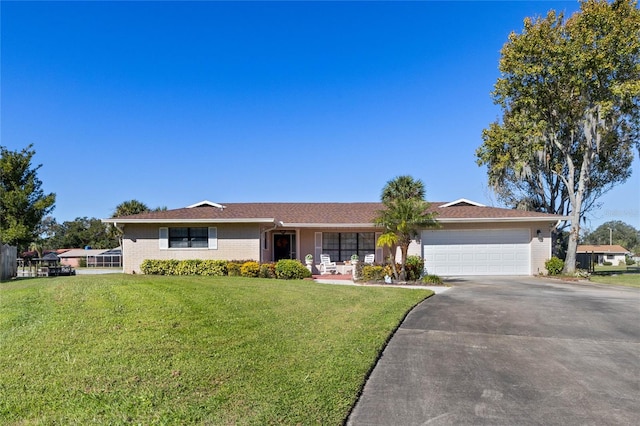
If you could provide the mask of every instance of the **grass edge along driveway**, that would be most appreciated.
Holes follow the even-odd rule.
[[[593,283],[604,284],[618,285],[623,286],[640,288],[640,273],[635,272],[633,273],[613,273],[608,275],[598,274],[593,274],[589,277],[589,281]]]
[[[366,378],[390,336],[411,308],[433,293],[425,290],[322,285],[307,281],[294,282],[233,277],[163,277],[113,275],[29,279],[0,284],[0,424],[341,424],[349,413]]]

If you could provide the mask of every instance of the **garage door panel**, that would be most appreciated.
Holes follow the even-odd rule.
[[[500,261],[502,260],[502,256],[501,253],[497,252],[493,253],[489,253],[488,255],[489,259],[487,259],[491,262]]]
[[[528,229],[509,229],[505,230],[435,231],[424,231],[422,236],[423,250],[426,272],[441,275],[529,275],[530,251],[530,235]]]

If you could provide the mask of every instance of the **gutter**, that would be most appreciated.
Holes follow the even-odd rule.
[[[548,218],[542,217],[516,217],[506,218],[502,218],[453,218],[435,219],[440,223],[490,223],[495,222],[500,223],[509,222],[507,223],[530,222],[556,222],[556,225],[565,220],[570,219],[566,217],[560,217],[560,219],[557,217]]]
[[[366,228],[379,227],[372,223],[286,223],[280,222],[282,226],[298,228]]]
[[[102,219],[102,223],[113,223],[147,224],[147,223],[151,224],[156,223],[160,224],[167,223],[275,223],[275,219],[271,218],[253,218],[231,219],[182,219],[178,218],[170,219],[136,219],[114,218],[112,219]]]

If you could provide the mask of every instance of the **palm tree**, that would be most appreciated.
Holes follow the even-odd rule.
[[[133,199],[131,200],[123,202],[117,206],[112,216],[113,217],[119,217],[137,214],[146,212],[150,211],[149,207],[145,204],[137,200]]]
[[[149,207],[144,203],[134,199],[125,201],[116,206],[115,210],[111,217],[113,218],[132,215],[148,212],[150,211]],[[109,228],[109,237],[117,239],[119,246],[123,249],[122,241],[123,233],[122,229],[115,226]]]
[[[406,176],[399,176],[390,181],[388,181],[382,191],[381,199],[383,203],[400,199],[417,199],[424,200],[425,196],[425,190],[423,182],[420,180],[415,180],[413,177],[405,175]]]
[[[41,259],[43,256],[43,247],[41,241],[35,241],[30,243],[29,247],[29,251],[35,251],[37,254],[38,259]]]
[[[410,176],[400,176],[388,182],[383,189],[381,198],[385,209],[379,211],[374,223],[385,228],[386,233],[394,234],[397,238],[396,243],[401,252],[401,268],[398,279],[406,280],[406,261],[409,246],[412,240],[419,236],[419,232],[425,228],[438,226],[434,213],[428,211],[430,206],[424,199],[425,191],[422,181],[414,179]],[[394,247],[390,246],[393,252]]]
[[[389,255],[392,271],[395,278],[399,275],[397,269],[395,255],[397,250],[397,246],[398,238],[396,234],[392,232],[386,232],[379,237],[376,243],[377,247],[385,247],[389,248],[390,256]]]

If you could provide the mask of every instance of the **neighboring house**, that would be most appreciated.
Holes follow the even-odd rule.
[[[125,273],[140,273],[140,266],[144,259],[192,259],[253,260],[260,262],[271,262],[283,259],[297,259],[303,261],[306,254],[313,254],[317,264],[321,253],[329,254],[332,261],[346,261],[355,253],[362,257],[374,253],[376,262],[382,263],[388,254],[374,244],[382,231],[372,223],[378,212],[384,206],[380,203],[236,203],[223,205],[204,201],[185,208],[152,212],[102,220],[119,228],[123,234],[123,268]],[[446,276],[459,275],[532,275],[546,272],[544,262],[551,257],[551,230],[565,217],[542,213],[489,207],[463,199],[448,203],[431,203],[431,210],[436,213],[440,228],[423,230],[419,239],[411,244],[409,253],[425,258],[425,267],[428,273]]]
[[[122,266],[121,259],[121,253],[120,248],[119,248],[109,250],[105,249],[70,249],[58,254],[61,264],[76,268],[81,266],[81,261],[84,261],[84,266],[91,267],[101,267],[105,266],[114,267],[118,267]]]
[[[624,263],[627,255],[631,255],[631,252],[619,245],[578,245],[577,252],[579,259],[586,259],[585,255],[591,255],[592,261],[596,264],[601,265],[605,262],[610,262],[615,266],[619,265],[621,261]],[[582,265],[586,267],[588,265]],[[581,263],[586,263],[586,261]]]

